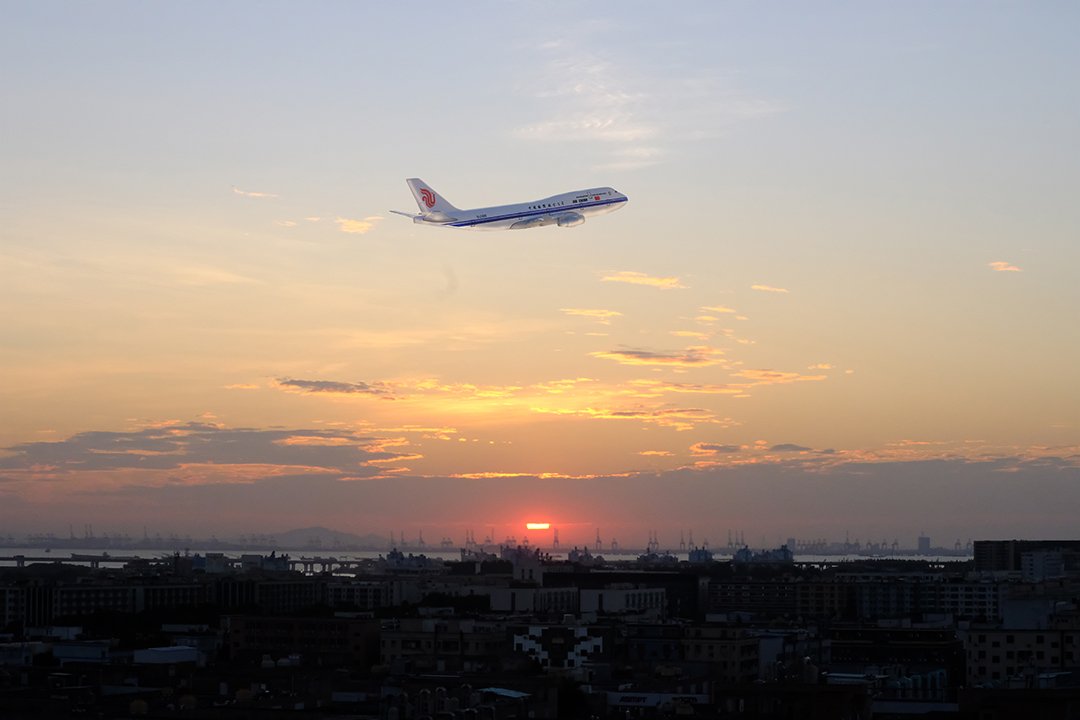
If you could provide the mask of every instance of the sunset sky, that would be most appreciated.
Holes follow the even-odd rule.
[[[735,530],[756,546],[810,536],[914,543],[920,531],[949,548],[957,539],[1076,537],[1080,490],[1080,118],[1080,4],[1064,2],[758,3],[94,3],[6,2],[0,22],[0,534],[81,530],[232,535],[319,525],[352,532],[416,536],[525,535],[525,521],[550,522],[565,545],[602,537],[643,546],[652,530],[670,547],[684,530],[717,543]],[[488,233],[421,227],[387,211],[416,209],[404,178],[420,176],[460,208],[515,202],[606,184],[631,198],[625,209],[572,228]]]

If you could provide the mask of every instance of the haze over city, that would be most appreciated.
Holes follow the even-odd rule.
[[[439,536],[524,535],[526,522],[551,522],[564,546],[612,537],[642,546],[651,530],[670,546],[684,529],[717,542],[736,529],[753,542],[803,536],[913,542],[922,531],[944,545],[973,538],[1074,538],[1080,495],[1080,242],[1076,4],[949,3],[771,5],[715,3],[589,5],[533,3],[423,4],[84,3],[8,3],[0,29],[4,103],[0,156],[0,532],[67,532],[70,526],[141,535],[143,526],[207,537],[323,526],[347,532]],[[460,207],[495,205],[604,185],[630,197],[620,212],[573,227],[482,233],[418,226],[387,211],[415,208],[404,178],[420,176]]]

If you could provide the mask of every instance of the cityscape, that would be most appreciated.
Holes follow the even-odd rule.
[[[393,549],[365,559],[283,553],[178,552],[126,558],[109,552],[49,558],[0,557],[0,705],[7,719],[90,714],[97,717],[314,718],[648,718],[687,717],[784,718],[869,718],[1068,717],[1080,696],[1080,541],[975,540],[971,557],[844,558],[802,560],[786,546],[764,551],[737,550],[727,558],[697,546],[677,555],[649,548],[637,558],[607,559],[577,547],[559,559],[538,548],[505,545],[490,553],[479,544],[459,549],[457,558],[440,558]]]
[[[1080,720],[1080,80],[1080,3],[1065,0],[909,2],[683,0],[679,3],[154,1],[5,0],[0,18],[0,719],[333,720]]]

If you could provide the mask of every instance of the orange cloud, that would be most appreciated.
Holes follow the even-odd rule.
[[[421,454],[412,453],[414,454],[406,454],[396,455],[392,457],[384,458],[376,458],[368,459],[366,463],[375,464],[385,463],[389,464],[413,460],[423,459],[425,457]],[[408,470],[406,468],[401,468],[397,469],[383,469],[384,472],[391,472]]]
[[[393,438],[381,438],[375,439],[362,446],[363,451],[371,453],[383,453],[390,452],[390,448],[395,448],[409,445],[409,439],[401,437],[395,437]]]
[[[622,316],[622,313],[615,311],[600,309],[562,308],[560,310],[567,315],[584,317],[593,319],[603,324],[610,324],[612,318]]]
[[[711,411],[703,408],[622,409],[621,409],[587,407],[582,409],[554,408],[533,408],[533,412],[605,420],[634,420],[673,428],[678,431],[692,430],[698,424],[715,424],[727,427],[736,426],[736,422],[729,418],[720,418]]]
[[[450,427],[440,427],[407,424],[399,426],[368,428],[368,431],[375,433],[405,433],[418,434],[424,439],[448,441],[452,440],[454,435],[459,433],[458,429]],[[394,438],[375,441],[365,448],[373,452],[379,452],[388,447],[403,445],[409,442],[404,438]]]
[[[607,282],[616,282],[632,284],[644,285],[664,290],[685,288],[678,277],[660,277],[650,276],[644,273],[632,271],[621,271],[611,275],[603,276],[602,281]]]
[[[825,375],[804,375],[794,372],[785,372],[766,369],[751,369],[734,373],[734,376],[748,379],[752,381],[749,386],[780,384],[807,381],[819,381],[827,379]]]
[[[428,379],[415,384],[413,388],[418,391],[431,392],[469,398],[505,398],[513,396],[524,388],[520,386],[481,386],[468,383],[442,383],[435,379]]]
[[[722,444],[702,442],[698,442],[690,446],[690,451],[696,456],[715,456],[722,453],[735,453],[740,451],[742,447],[738,445]]]
[[[647,393],[657,395],[668,392],[692,394],[737,394],[742,392],[750,385],[746,384],[700,384],[678,383],[647,379],[631,380],[630,385]]]
[[[525,478],[550,479],[592,479],[602,476],[594,474],[569,474],[554,472],[541,472],[537,473],[523,472],[484,471],[486,472],[457,473],[448,477],[466,479],[502,479]],[[626,477],[628,473],[611,475],[604,473],[603,477]]]
[[[293,446],[322,447],[331,447],[350,446],[355,444],[355,439],[347,437],[333,436],[325,436],[294,435],[288,437],[273,441],[276,445]]]
[[[736,313],[737,311],[731,308],[724,306],[703,306],[699,309],[703,312],[721,314],[730,313]]]
[[[1022,272],[1022,269],[1005,261],[996,261],[988,263],[990,268],[996,272]]]
[[[376,223],[384,218],[381,216],[371,216],[361,219],[354,219],[339,217],[334,220],[338,223],[339,231],[352,234],[365,234],[374,229]]]
[[[790,291],[785,288],[775,287],[767,285],[759,284],[751,285],[751,289],[765,292],[778,293],[787,293]]]
[[[566,379],[543,382],[531,386],[542,392],[552,394],[562,394],[576,390],[578,386],[587,383],[594,383],[595,381],[590,378],[576,378],[572,379]]]

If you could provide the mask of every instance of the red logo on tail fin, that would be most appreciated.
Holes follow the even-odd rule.
[[[427,188],[423,188],[420,193],[423,201],[426,207],[430,208],[434,207],[436,202],[436,198],[434,194],[431,190]]]

